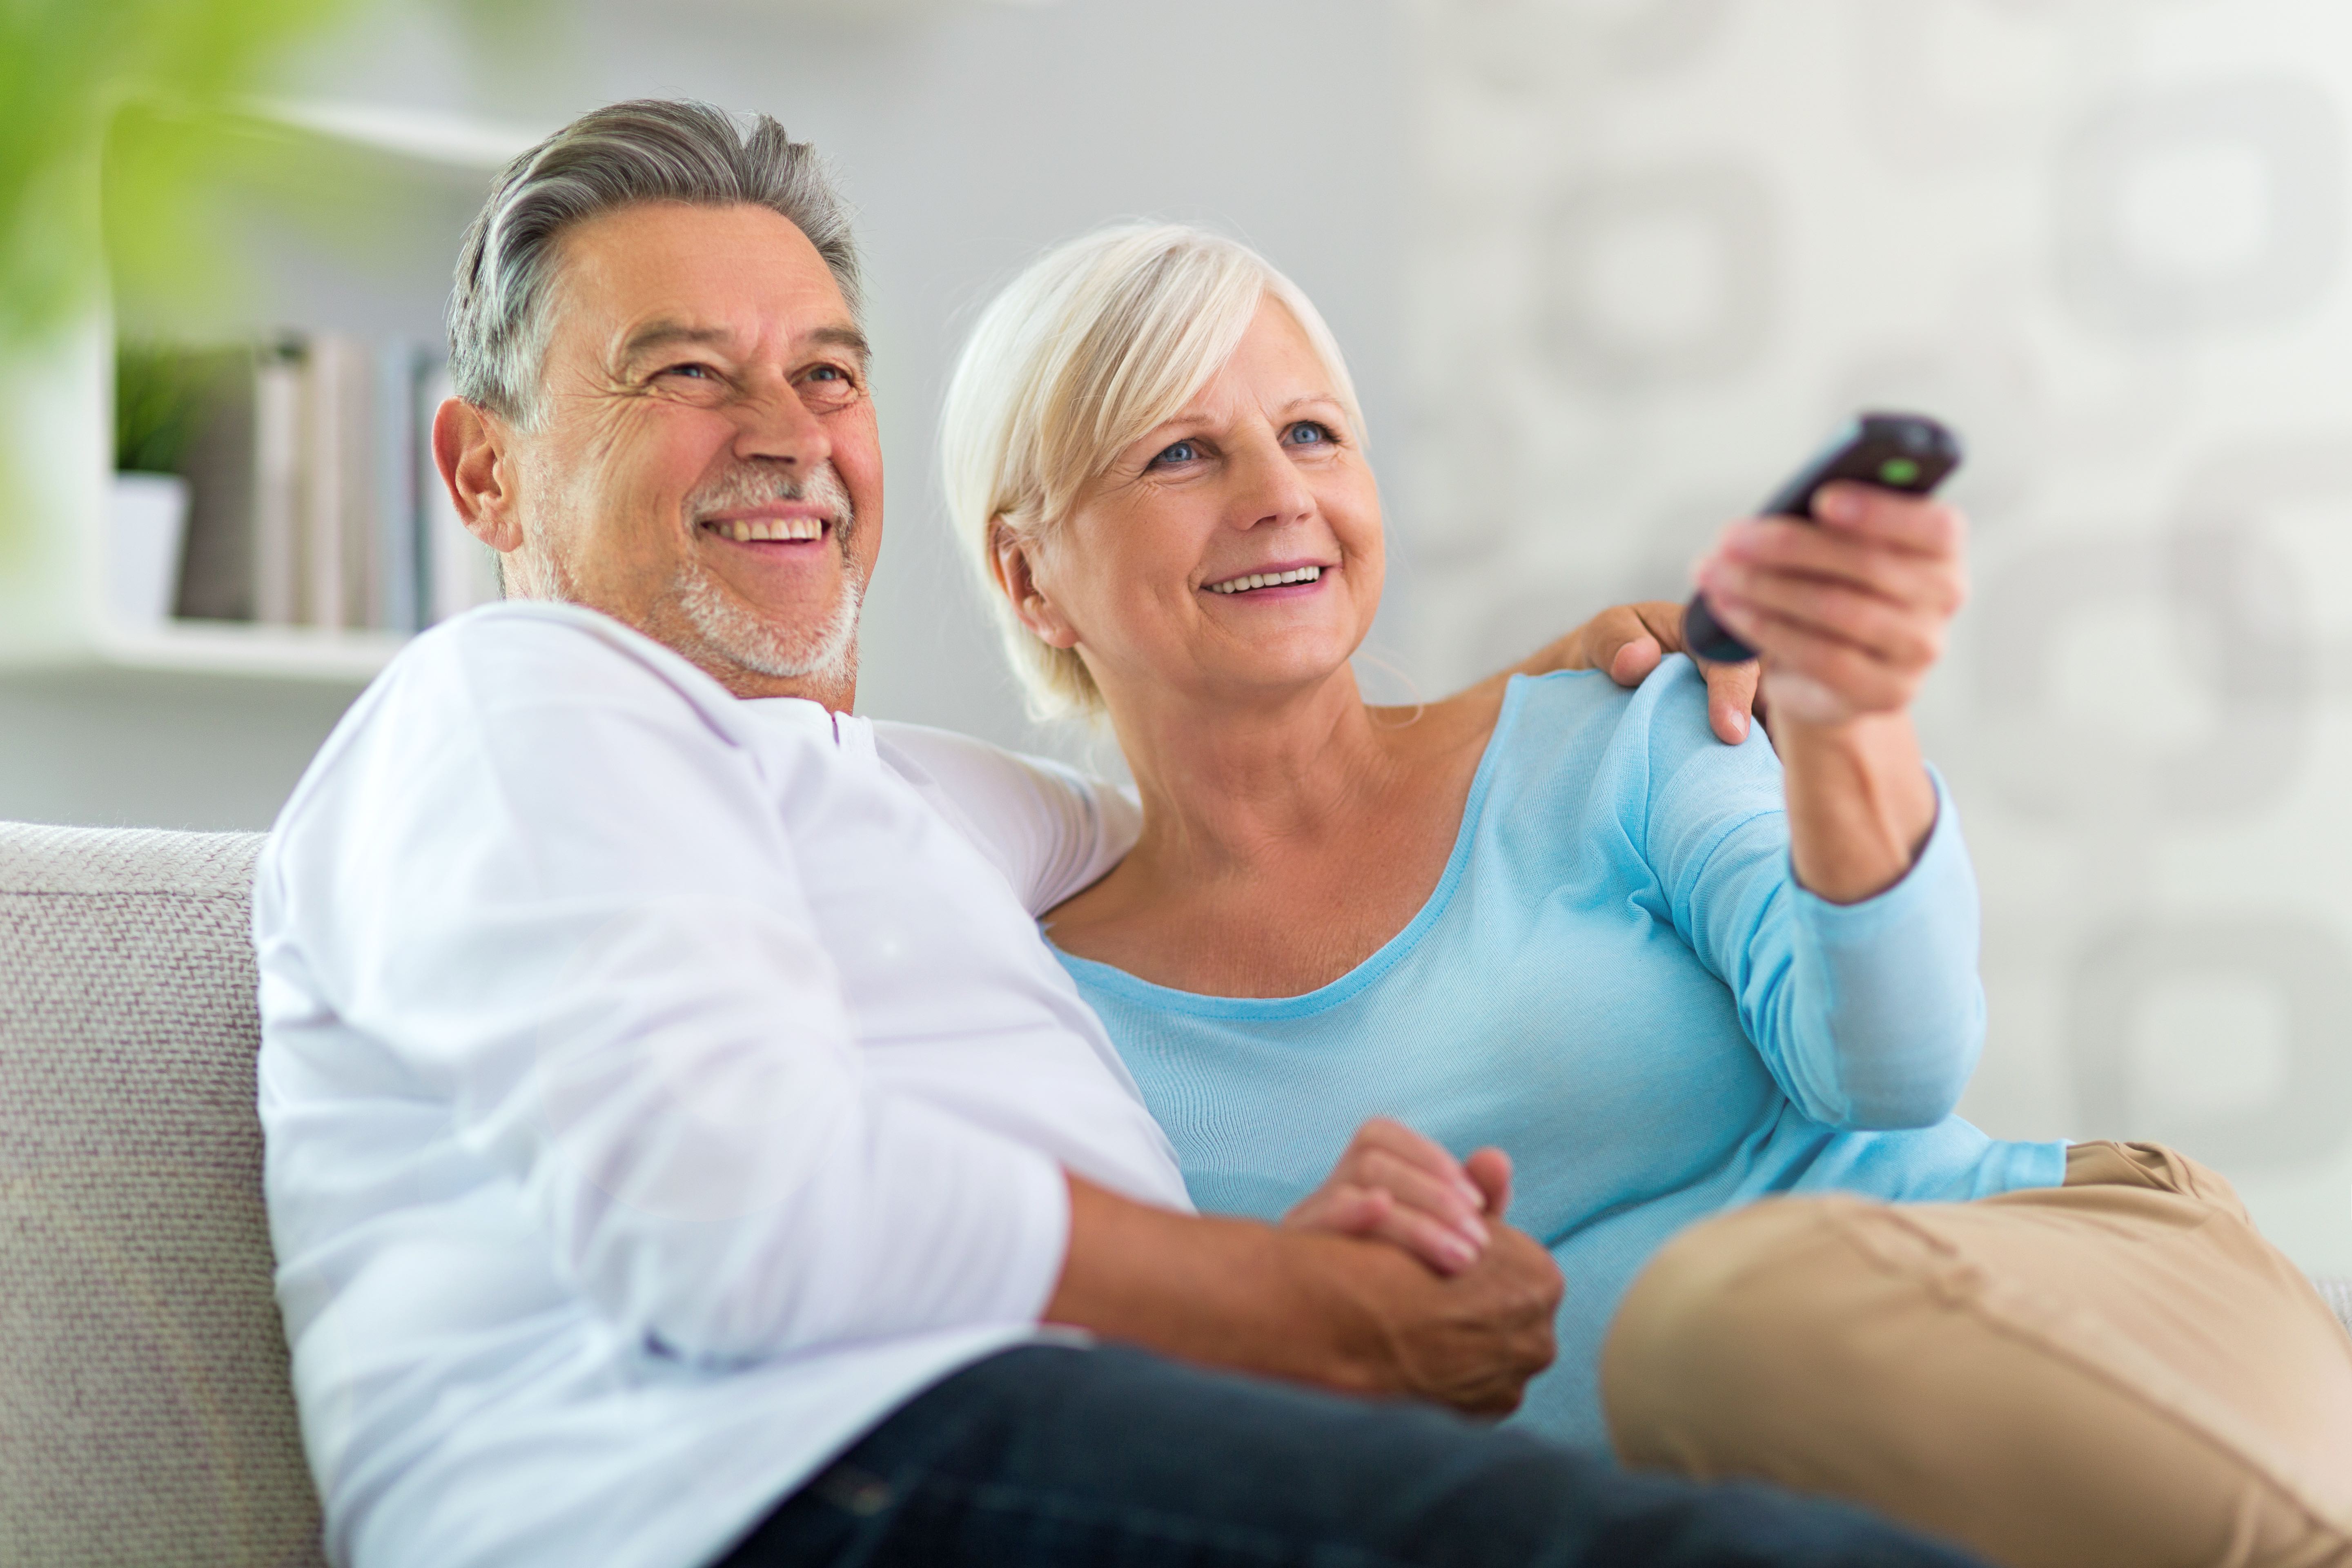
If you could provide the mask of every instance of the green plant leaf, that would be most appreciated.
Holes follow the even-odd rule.
[[[120,106],[135,100],[208,107],[248,91],[280,48],[346,13],[357,0],[0,0],[0,374],[93,308],[105,286],[98,172],[102,144]],[[192,253],[184,241],[193,216],[159,179],[121,191],[113,215],[118,236],[141,253]],[[12,559],[31,510],[11,465],[21,458],[0,443],[0,568]]]

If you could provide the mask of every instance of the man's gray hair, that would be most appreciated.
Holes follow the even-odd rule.
[[[541,368],[551,323],[550,300],[554,243],[568,227],[609,212],[645,203],[677,202],[709,206],[753,204],[776,212],[798,227],[824,259],[854,315],[863,311],[859,268],[847,212],[811,145],[793,142],[775,119],[751,116],[747,130],[723,110],[693,100],[639,100],[608,105],[582,117],[509,163],[464,237],[449,311],[452,380],[457,396],[526,427],[535,421]]]

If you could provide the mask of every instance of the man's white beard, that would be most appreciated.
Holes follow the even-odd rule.
[[[674,599],[709,655],[752,672],[772,678],[838,683],[854,676],[856,661],[856,633],[864,585],[849,547],[856,522],[851,499],[829,461],[802,485],[776,473],[739,468],[688,498],[684,508],[687,519],[784,500],[807,500],[824,505],[834,523],[826,541],[842,554],[843,574],[840,591],[830,611],[815,626],[781,626],[751,610],[697,560],[684,561],[673,584]]]

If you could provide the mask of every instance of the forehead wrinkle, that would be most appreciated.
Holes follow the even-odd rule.
[[[1181,407],[1170,416],[1144,432],[1138,439],[1150,438],[1187,425],[1203,426],[1228,422],[1247,402],[1240,389],[1220,384],[1225,379],[1221,375],[1213,375],[1202,384]]]

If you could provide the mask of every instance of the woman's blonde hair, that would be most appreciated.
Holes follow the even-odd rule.
[[[1176,415],[1234,353],[1264,298],[1275,298],[1296,318],[1320,360],[1360,445],[1363,421],[1345,362],[1325,321],[1299,289],[1246,246],[1183,225],[1126,224],[1102,229],[1056,247],[1033,264],[983,310],[960,358],[947,393],[940,436],[946,492],[953,529],[980,581],[1035,718],[1098,713],[1102,699],[1076,651],[1048,647],[1023,626],[996,574],[999,531],[1027,541],[1066,518],[1076,498],[1131,442]]]

